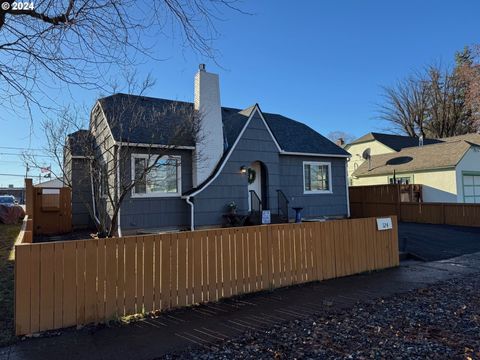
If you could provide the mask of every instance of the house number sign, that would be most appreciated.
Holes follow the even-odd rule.
[[[385,230],[389,230],[393,228],[392,223],[392,219],[390,218],[378,218],[376,219],[377,223],[377,229],[380,231]]]

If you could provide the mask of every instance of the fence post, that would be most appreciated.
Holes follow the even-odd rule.
[[[30,219],[33,219],[34,199],[34,194],[33,192],[34,190],[32,182],[32,179],[26,178],[25,181],[25,197],[26,211],[26,215],[28,215]]]
[[[396,184],[395,187],[396,185],[396,211],[398,219],[401,219],[401,195],[400,184]]]
[[[366,199],[365,198],[365,188],[363,185],[361,188],[361,194],[360,199],[361,197],[362,210],[362,214],[361,216],[362,218],[366,216],[365,213],[365,203]]]

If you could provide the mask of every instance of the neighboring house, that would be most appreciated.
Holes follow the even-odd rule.
[[[34,186],[38,188],[60,188],[64,187],[64,185],[63,178],[57,178],[53,179],[39,183],[35,185]]]
[[[354,178],[352,176],[353,172],[365,161],[362,155],[368,148],[371,156],[390,153],[395,153],[400,151],[405,148],[419,146],[419,139],[412,137],[371,132],[344,146],[344,149],[352,155],[348,164],[348,173],[350,181],[350,185],[357,185]],[[423,142],[426,145],[440,142],[439,140],[433,139],[424,139]]]
[[[113,95],[98,100],[92,111],[89,131],[98,149],[103,148],[101,155],[106,166],[118,164],[117,176],[110,176],[106,181],[110,189],[117,188],[119,181],[138,179],[136,175],[145,165],[149,153],[162,154],[163,158],[143,182],[138,182],[122,202],[120,214],[120,230],[125,232],[222,226],[229,202],[235,201],[238,214],[246,214],[259,209],[256,199],[261,200],[261,210],[269,209],[274,214],[281,213],[287,199],[290,221],[294,215],[291,207],[302,207],[303,218],[343,218],[349,216],[347,173],[347,152],[304,124],[281,115],[263,112],[257,104],[243,110],[221,106],[218,74],[207,73],[202,65],[195,77],[195,102],[191,103],[122,94]],[[195,141],[186,135],[171,147],[166,144],[172,128],[184,119],[185,110],[199,110],[202,115],[199,139]],[[153,126],[147,122],[157,113],[165,114]],[[134,104],[119,115],[116,111],[122,103]],[[108,204],[102,205],[107,212],[111,211]],[[75,184],[75,168],[71,176]],[[143,114],[139,121],[136,114]],[[127,137],[124,129],[130,129]],[[79,190],[73,185],[73,193]],[[197,154],[202,154],[199,161]]]
[[[348,169],[353,168],[349,182],[353,185],[372,185],[393,183],[395,177],[395,182],[423,185],[423,202],[437,202],[480,203],[480,134],[471,134],[435,140],[430,139],[419,145],[419,140],[407,137],[376,135],[372,136],[378,140],[362,142],[358,140],[347,146],[347,150],[352,152],[352,161],[358,161]],[[370,146],[372,155],[370,162],[358,159],[357,153]]]

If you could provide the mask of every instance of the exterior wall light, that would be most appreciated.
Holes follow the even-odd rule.
[[[240,168],[240,172],[243,174],[246,174],[247,172],[247,168],[245,166],[241,166]]]

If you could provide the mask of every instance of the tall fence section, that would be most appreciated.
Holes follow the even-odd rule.
[[[396,185],[391,185],[355,186],[349,188],[349,193],[351,214],[352,218],[358,218],[376,216],[383,216],[396,215],[399,221],[422,223],[455,225],[462,226],[480,226],[480,204],[446,203],[404,202],[403,203],[400,189],[402,185]]]
[[[67,233],[72,230],[71,197],[71,189],[66,187],[58,188],[35,187],[32,183],[32,179],[25,179],[26,205],[26,214],[32,222],[31,229],[34,235],[49,235]]]
[[[392,217],[393,229],[379,231],[375,218],[294,224],[269,225],[128,237],[16,245],[15,280],[15,322],[17,335],[89,323],[99,323],[123,316],[155,310],[163,310],[216,300],[236,295],[308,282],[339,277],[399,265],[396,217]]]

